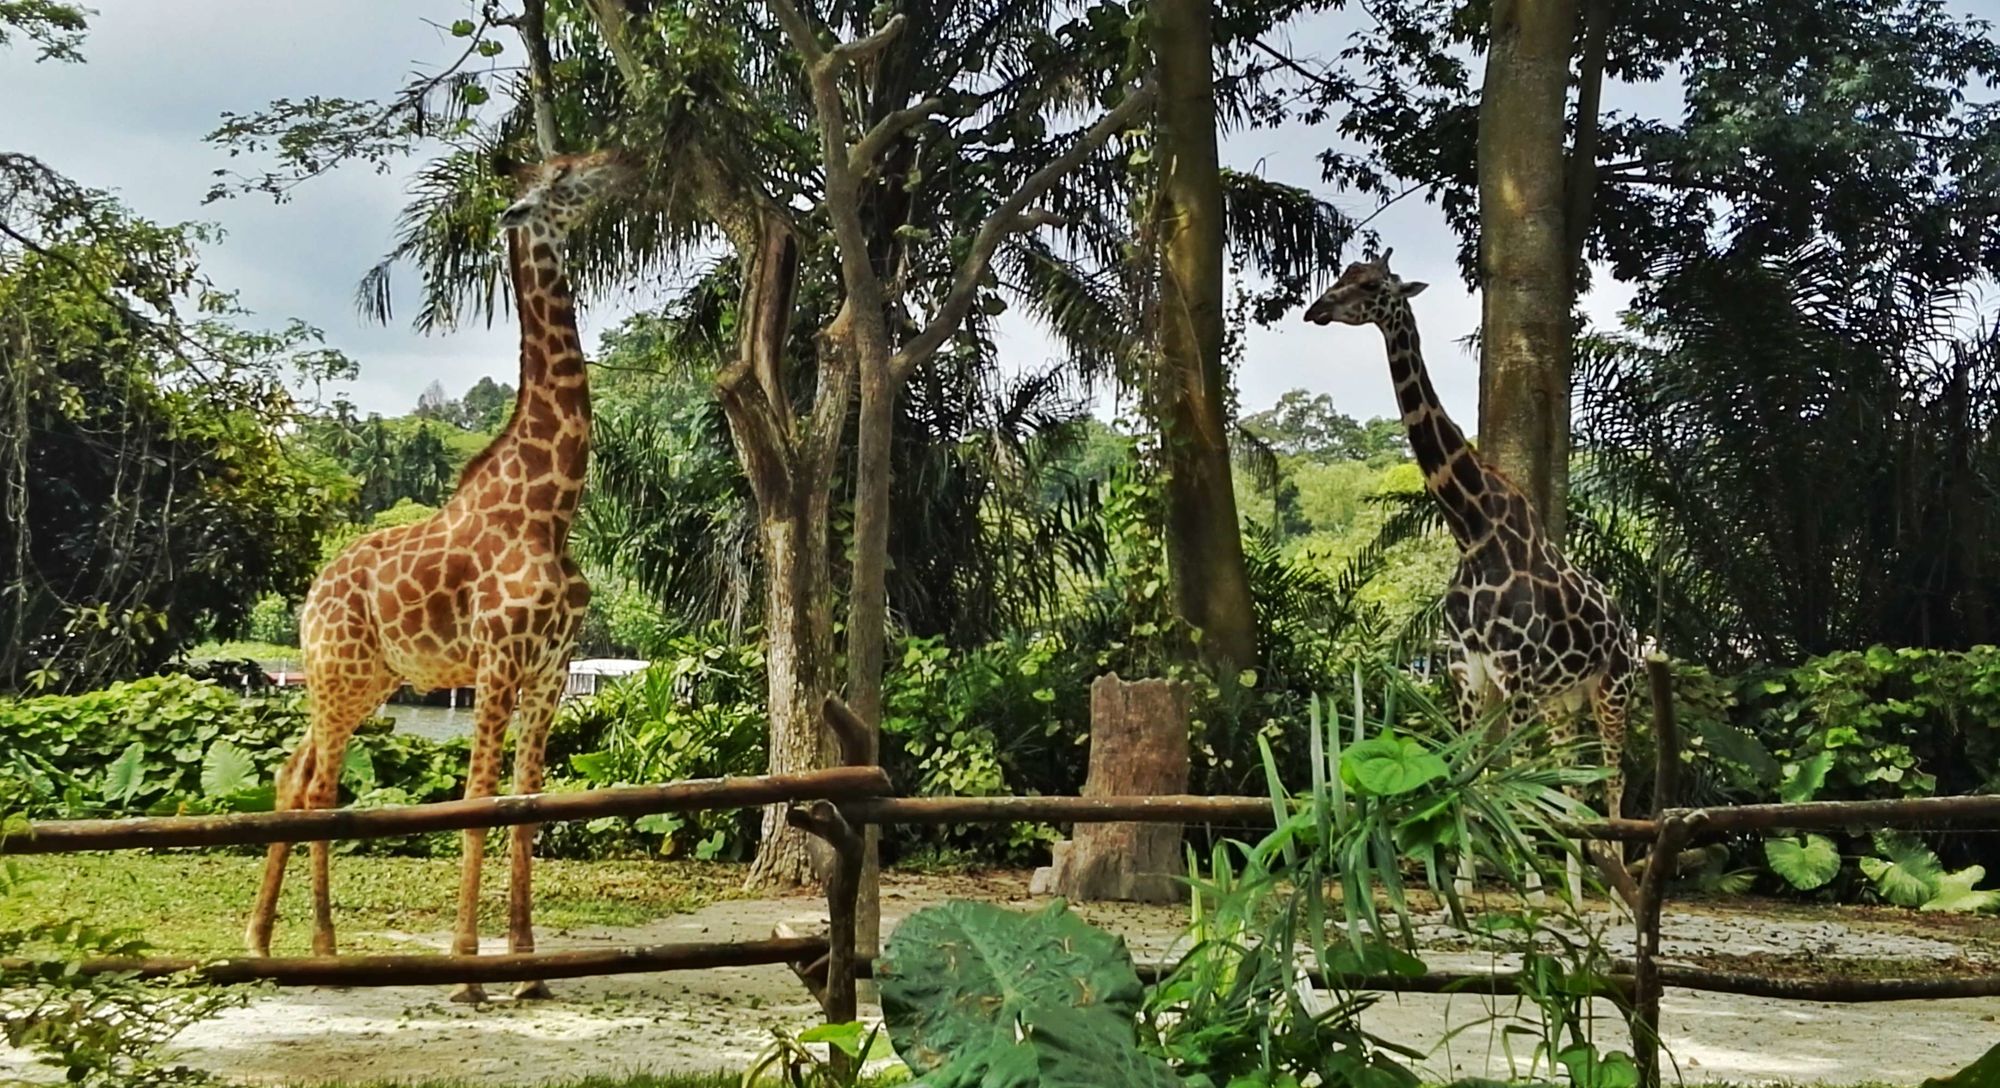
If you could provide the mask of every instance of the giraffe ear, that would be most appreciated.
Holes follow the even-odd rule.
[[[1422,293],[1429,285],[1424,281],[1402,281],[1399,285],[1401,297],[1406,299]]]

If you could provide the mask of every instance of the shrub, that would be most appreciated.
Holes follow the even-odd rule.
[[[177,673],[117,684],[88,694],[0,701],[0,734],[10,741],[0,752],[0,794],[19,815],[35,820],[265,810],[273,806],[273,775],[307,729],[303,699],[297,692],[272,690],[247,698],[230,686]],[[342,780],[341,802],[366,806],[446,800],[456,796],[469,751],[465,740],[440,743],[388,732],[388,722],[368,722],[350,744]],[[345,849],[431,853],[448,837],[425,836],[344,844]]]
[[[613,684],[594,696],[569,702],[560,712],[550,742],[549,765],[572,772],[582,785],[603,786],[763,773],[767,762],[763,655],[760,647],[692,636],[671,639],[645,673]],[[747,856],[756,832],[755,813],[723,811],[649,816],[636,821],[605,819],[578,825],[551,826],[544,833],[550,850],[572,855],[596,856],[633,851],[732,859]]]

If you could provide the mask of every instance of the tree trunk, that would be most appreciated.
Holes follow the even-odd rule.
[[[1090,797],[1155,796],[1185,793],[1189,784],[1189,694],[1183,682],[1156,679],[1127,682],[1112,674],[1098,677],[1092,686],[1088,772],[1082,795]],[[1059,895],[1078,900],[1126,900],[1146,902],[1180,902],[1186,895],[1181,826],[1174,824],[1111,823],[1077,825],[1070,841],[1054,846],[1051,867],[1036,872],[1033,893]]]
[[[1224,211],[1217,145],[1209,3],[1204,0],[1155,0],[1152,11],[1159,84],[1157,139],[1163,164],[1159,210],[1163,264],[1159,305],[1159,347],[1150,399],[1161,434],[1166,468],[1166,533],[1170,574],[1179,615],[1202,632],[1200,657],[1229,671],[1251,667],[1256,661],[1256,631],[1230,468],[1222,359],[1224,332]]]
[[[1478,170],[1482,304],[1479,442],[1482,454],[1515,479],[1538,509],[1552,538],[1561,540],[1567,499],[1573,284],[1565,202],[1565,111],[1571,50],[1577,30],[1577,0],[1496,0],[1492,9],[1490,43],[1479,115]]]
[[[769,721],[769,771],[774,774],[810,771],[833,765],[830,738],[820,716],[820,706],[831,688],[825,665],[831,659],[832,643],[827,558],[827,492],[808,488],[803,495],[784,496],[784,502],[760,509],[760,543],[767,584],[765,618]],[[765,809],[760,845],[747,881],[753,887],[789,888],[809,883],[826,870],[825,846],[816,838],[786,823],[783,804]]]
[[[897,386],[889,369],[886,348],[877,348],[873,360],[865,350],[860,355],[853,554],[847,628],[847,694],[851,709],[867,727],[867,756],[871,763],[880,763],[880,731],[888,620],[886,574],[892,484],[891,451]],[[869,825],[863,829],[864,854],[857,893],[856,948],[859,955],[876,955],[880,939],[879,886],[879,826]],[[883,336],[880,316],[870,335]]]

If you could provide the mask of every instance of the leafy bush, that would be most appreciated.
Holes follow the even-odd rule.
[[[1674,689],[1688,782],[1680,803],[1704,804],[1886,799],[2000,790],[2000,650],[1982,646],[1961,652],[1879,647],[1819,656],[1791,669],[1756,668],[1732,678],[1687,665],[1675,668]],[[1738,844],[1734,863],[1769,871],[1768,888],[1872,899],[1908,906],[1956,910],[1990,909],[2000,904],[2000,894],[1973,890],[1995,858],[1978,854],[1978,837],[1935,836],[1936,849],[1913,836],[1810,835]],[[1650,706],[1634,714],[1640,740],[1634,747],[1631,771],[1651,762]]]
[[[564,706],[552,731],[549,764],[573,772],[580,785],[603,786],[763,773],[767,763],[763,651],[756,644],[727,643],[713,637],[682,636],[670,640],[645,672]],[[544,831],[549,850],[570,856],[595,856],[624,851],[641,851],[706,859],[747,857],[756,830],[755,813],[720,811],[647,816],[636,821],[608,818],[577,825],[552,825]]]
[[[1400,675],[1361,683],[1374,691],[1362,704],[1405,708],[1339,722],[1331,715],[1309,714],[1311,784],[1300,804],[1279,784],[1275,756],[1263,761],[1280,826],[1256,845],[1220,844],[1206,870],[1190,858],[1195,899],[1188,951],[1156,986],[1143,987],[1121,940],[1078,921],[1060,902],[1032,916],[984,904],[956,902],[914,913],[891,935],[879,975],[885,1020],[897,1052],[925,1084],[1091,1086],[1109,1083],[1198,1088],[1272,1088],[1310,1083],[1414,1088],[1419,1078],[1401,1059],[1423,1056],[1365,1032],[1360,1020],[1377,996],[1351,987],[1358,975],[1420,974],[1402,871],[1414,862],[1433,889],[1449,898],[1452,863],[1462,850],[1515,874],[1558,844],[1551,823],[1579,814],[1560,789],[1588,775],[1527,759],[1495,758],[1457,731],[1451,716]],[[1499,916],[1518,936],[1508,949],[1528,956],[1529,995],[1547,1022],[1525,1078],[1547,1080],[1560,1065],[1580,1087],[1607,1088],[1635,1083],[1636,1068],[1626,1054],[1600,1052],[1583,1006],[1612,992],[1605,979],[1612,962],[1600,943],[1564,935],[1585,927],[1573,912],[1558,927],[1526,910]],[[1315,995],[1301,980],[1301,956],[1315,963],[1331,989]],[[1422,733],[1398,731],[1390,721],[1415,721]]]
[[[267,810],[272,806],[274,773],[307,729],[303,698],[294,691],[270,690],[247,698],[233,687],[180,674],[168,674],[119,684],[86,694],[0,701],[0,734],[10,741],[0,752],[0,791],[17,813],[32,820]],[[367,806],[447,800],[456,797],[469,754],[465,739],[443,743],[388,732],[388,722],[368,722],[350,744],[342,780],[341,802]],[[451,837],[423,836],[343,845],[348,850],[433,853]]]
[[[258,600],[251,610],[244,634],[249,640],[283,646],[298,646],[298,612],[296,604],[276,595],[266,595]]]

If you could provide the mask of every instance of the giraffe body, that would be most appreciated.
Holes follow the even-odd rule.
[[[1638,651],[1636,637],[1605,588],[1569,561],[1547,536],[1541,518],[1520,488],[1480,457],[1442,407],[1427,372],[1409,299],[1427,285],[1402,281],[1389,271],[1387,252],[1378,260],[1353,263],[1304,314],[1309,322],[1378,326],[1383,336],[1402,421],[1431,495],[1439,504],[1460,551],[1461,560],[1444,598],[1443,609],[1461,725],[1472,729],[1499,705],[1506,709],[1494,728],[1511,731],[1542,718],[1559,742],[1571,737],[1575,719],[1588,709],[1601,742],[1601,757],[1609,773],[1604,785],[1606,816],[1619,816],[1623,797],[1622,756]]]
[[[627,171],[618,157],[603,153],[553,159],[529,171],[520,197],[502,216],[522,333],[520,384],[515,411],[502,433],[467,466],[453,495],[436,514],[420,522],[370,533],[343,550],[317,577],[302,608],[300,632],[311,708],[308,735],[277,775],[279,809],[332,807],[348,742],[357,727],[402,683],[419,690],[473,687],[475,728],[465,796],[490,796],[498,790],[503,740],[511,723],[516,729],[514,791],[528,794],[541,789],[545,744],[590,589],[567,547],[587,471],[591,427],[587,375],[559,250],[566,228]],[[531,855],[535,826],[518,826],[512,834],[508,923],[510,952],[532,951]],[[477,910],[486,831],[467,831],[453,950],[464,955],[478,952]],[[246,938],[252,953],[267,956],[289,844],[273,844]],[[315,954],[334,954],[326,842],[312,843]],[[543,983],[523,983],[516,996],[544,996]],[[459,986],[455,998],[483,999],[479,986]]]

